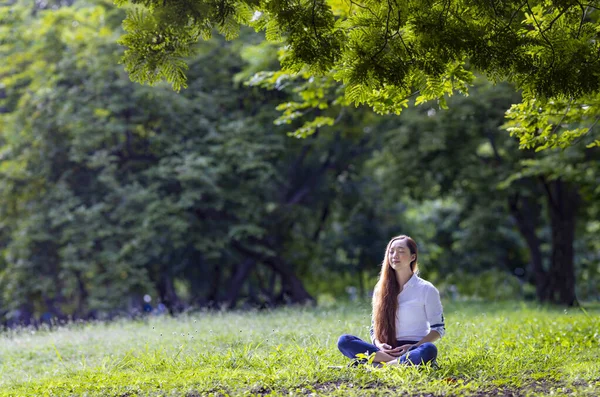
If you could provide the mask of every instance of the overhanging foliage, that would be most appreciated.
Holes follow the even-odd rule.
[[[345,100],[356,105],[367,104],[380,113],[400,113],[412,95],[417,97],[416,104],[436,98],[444,108],[446,99],[456,91],[466,93],[476,71],[495,81],[508,80],[524,92],[524,102],[553,98],[570,101],[596,95],[600,89],[598,2],[533,0],[503,1],[483,1],[339,0],[212,0],[167,2],[160,0],[118,0],[117,4],[130,9],[124,25],[127,32],[120,41],[128,48],[123,59],[132,80],[153,84],[163,79],[169,81],[177,91],[186,86],[186,59],[200,38],[209,38],[214,29],[229,39],[235,38],[242,24],[266,31],[266,39],[282,44],[281,64],[283,71],[313,75],[328,75],[344,87]],[[522,126],[512,132],[521,139],[522,147],[534,146],[543,148],[565,146],[592,128],[558,135],[558,128],[545,126],[532,130]],[[300,135],[313,132],[317,126],[327,124],[327,120],[314,119]],[[511,112],[526,112],[522,107]]]

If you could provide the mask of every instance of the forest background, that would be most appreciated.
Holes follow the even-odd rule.
[[[339,100],[339,87],[328,80],[304,75],[278,74],[281,48],[251,30],[242,30],[240,38],[230,42],[218,36],[198,45],[188,59],[187,88],[176,93],[166,82],[149,88],[132,82],[120,63],[125,49],[119,44],[125,12],[106,1],[50,1],[12,2],[0,6],[0,293],[0,320],[7,325],[63,319],[107,318],[138,313],[161,304],[173,313],[196,308],[270,307],[290,303],[331,303],[341,299],[367,299],[377,277],[387,241],[396,234],[409,234],[419,243],[420,274],[438,287],[445,299],[527,299],[571,305],[600,298],[600,149],[594,145],[594,128],[600,114],[586,112],[585,117],[560,119],[569,128],[592,124],[591,131],[558,148],[523,148],[507,130],[513,125],[505,112],[521,100],[521,92],[508,83],[493,84],[479,75],[467,95],[447,96],[447,102],[413,99],[401,115],[379,116],[367,107],[354,107]]]

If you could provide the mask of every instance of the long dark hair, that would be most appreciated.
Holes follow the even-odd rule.
[[[413,275],[418,269],[418,251],[416,242],[410,237],[405,235],[401,235],[392,238],[388,244],[385,253],[378,282],[376,285],[373,297],[373,315],[375,336],[381,342],[396,347],[397,343],[396,336],[396,314],[398,307],[398,302],[397,298],[401,290],[396,278],[395,272],[389,262],[389,253],[392,243],[397,240],[406,240],[407,245],[411,253],[415,255],[414,259],[410,264]]]

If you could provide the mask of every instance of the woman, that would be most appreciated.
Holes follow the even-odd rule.
[[[375,288],[373,299],[373,318],[370,332],[372,343],[368,343],[355,336],[343,334],[338,341],[338,348],[347,357],[355,359],[357,354],[363,353],[369,356],[374,353],[373,363],[402,364],[419,364],[434,361],[437,355],[437,349],[433,343],[445,334],[443,311],[438,290],[429,282],[418,277],[417,272],[418,267],[417,260],[418,256],[417,245],[413,239],[403,234],[391,239],[387,246],[378,282]]]

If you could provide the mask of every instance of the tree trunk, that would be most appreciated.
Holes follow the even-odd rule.
[[[219,265],[215,265],[213,269],[213,275],[209,292],[207,296],[207,300],[209,307],[217,307],[219,303],[219,292],[221,288],[222,270]]]
[[[270,257],[265,257],[264,254],[258,253],[238,242],[233,242],[234,247],[243,254],[254,258],[256,262],[264,263],[280,276],[282,292],[282,295],[286,295],[289,299],[290,303],[298,303],[302,304],[309,303],[314,304],[315,300],[305,289],[301,280],[297,278],[292,269],[284,263],[283,259],[278,256]],[[268,242],[263,244],[269,246]]]
[[[577,210],[580,200],[577,190],[567,182],[558,179],[550,182],[543,181],[545,187],[552,230],[552,243],[551,266],[548,283],[548,291],[552,302],[572,306],[577,303],[575,287],[576,283],[574,260],[574,245]]]
[[[76,278],[78,287],[78,299],[77,308],[74,315],[74,318],[85,318],[87,313],[84,313],[86,306],[88,302],[89,294],[85,285],[83,278],[82,272],[78,271],[73,271]]]
[[[274,271],[272,271],[271,276],[269,282],[268,290],[268,294],[270,302],[269,301],[270,305],[274,305],[276,301],[275,292],[277,280],[277,273]]]
[[[254,266],[256,262],[252,259],[245,259],[238,267],[231,281],[229,289],[227,295],[226,300],[227,308],[231,309],[235,307],[241,289],[250,272]]]
[[[264,262],[281,276],[282,288],[282,292],[287,295],[291,303],[307,304],[306,303],[314,304],[315,300],[305,289],[300,279],[299,280],[290,268],[284,263],[282,259],[278,257],[273,257]]]
[[[168,275],[168,271],[163,271],[160,279],[158,282],[157,288],[161,302],[165,305],[171,315],[174,315],[180,312],[182,308],[181,303],[175,291],[173,279],[169,273]]]
[[[546,286],[547,282],[547,275],[543,265],[543,256],[540,248],[541,242],[536,233],[537,220],[539,217],[539,207],[528,198],[522,196],[517,193],[509,197],[509,208],[512,215],[516,222],[518,229],[525,240],[529,251],[534,284],[536,288],[536,294],[538,301],[543,302],[549,299]]]

